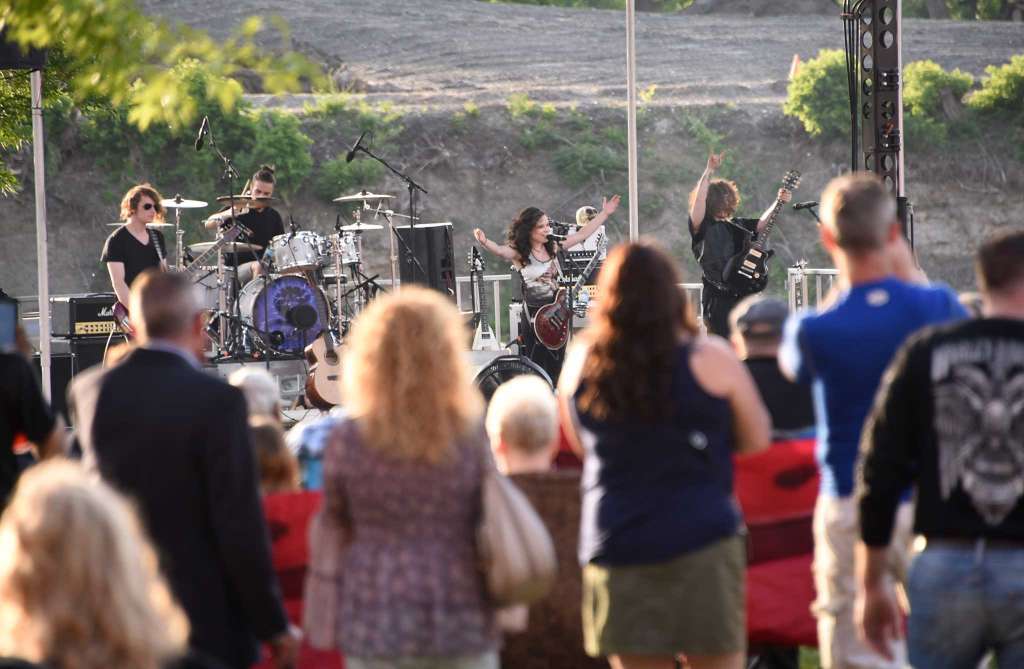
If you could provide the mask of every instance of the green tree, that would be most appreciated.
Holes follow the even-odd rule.
[[[823,49],[813,58],[807,61],[789,84],[787,99],[783,107],[784,114],[799,118],[808,133],[813,136],[828,135],[841,135],[849,132],[850,117],[845,55],[842,50]]]
[[[62,0],[58,2],[33,1],[7,3],[0,11],[0,25],[5,29],[5,38],[25,48],[50,48],[54,59],[45,74],[49,106],[70,100],[77,104],[108,103],[111,109],[124,109],[127,113],[125,120],[143,130],[156,123],[177,130],[193,122],[199,113],[199,101],[183,77],[188,71],[177,66],[192,61],[203,62],[208,72],[206,93],[225,111],[234,108],[244,91],[237,77],[246,70],[256,74],[267,91],[280,92],[297,89],[303,81],[320,82],[318,69],[305,58],[287,49],[269,49],[256,43],[286,45],[290,40],[285,24],[274,21],[271,30],[256,16],[245,21],[231,37],[217,42],[203,32],[146,16],[129,0]],[[31,138],[27,85],[24,73],[4,73],[0,81],[0,150],[17,150]],[[0,164],[0,191],[10,192],[16,182],[10,170]]]

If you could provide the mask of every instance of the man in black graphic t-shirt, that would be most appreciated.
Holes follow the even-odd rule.
[[[101,256],[101,261],[107,264],[112,287],[117,296],[118,301],[127,307],[131,283],[143,271],[151,267],[156,267],[166,270],[166,248],[163,235],[157,229],[146,227],[152,222],[162,220],[164,212],[160,194],[148,184],[140,184],[130,189],[123,197],[120,207],[121,219],[126,222],[106,239]]]
[[[983,317],[922,331],[905,343],[888,370],[863,431],[859,501],[862,544],[858,547],[858,620],[866,639],[882,652],[902,625],[891,587],[882,576],[896,508],[907,486],[916,486],[914,531],[926,538],[926,547],[913,560],[907,582],[911,610],[908,629],[909,665],[917,667],[976,667],[988,650],[994,651],[999,666],[1020,666],[1024,656],[1024,581],[1019,577],[1024,564],[1024,232],[1019,229],[993,237],[980,247],[977,257],[978,282],[983,296]]]

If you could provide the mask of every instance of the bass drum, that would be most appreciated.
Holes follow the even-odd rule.
[[[322,333],[329,322],[327,301],[323,291],[300,276],[288,275],[273,277],[266,281],[259,277],[246,284],[239,293],[239,308],[242,319],[259,331],[251,333],[260,348],[290,353],[300,353]]]

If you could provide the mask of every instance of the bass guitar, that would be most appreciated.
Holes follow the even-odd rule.
[[[194,259],[187,267],[183,268],[180,272],[193,276],[197,274],[200,269],[224,247],[234,241],[242,234],[251,235],[252,231],[236,221],[232,227],[224,231],[221,237],[207,250]],[[115,323],[120,332],[130,338],[135,337],[135,332],[130,322],[130,316],[128,308],[117,299],[113,306],[113,312]],[[154,237],[153,244],[157,243]]]
[[[580,275],[569,289],[559,288],[553,302],[540,308],[534,317],[533,327],[537,339],[547,348],[551,350],[561,349],[567,343],[573,311],[568,302],[571,295],[574,303],[582,286],[603,255],[605,240],[604,233],[598,233],[596,244],[597,250]]]
[[[340,355],[336,348],[333,334],[328,329],[305,349],[305,355],[311,366],[305,387],[306,398],[317,408],[327,410],[341,403],[341,387],[340,383],[341,363]]]
[[[755,240],[748,240],[743,249],[728,261],[723,272],[723,280],[726,287],[736,295],[741,297],[762,291],[766,287],[768,279],[768,261],[774,254],[773,250],[766,248],[770,234],[775,224],[783,203],[781,197],[777,198],[764,228]],[[783,179],[783,191],[790,193],[798,187],[801,177],[798,171],[793,170],[788,172]]]
[[[474,245],[471,249],[467,262],[470,272],[470,286],[473,309],[474,336],[471,348],[474,351],[500,351],[501,347],[488,319],[489,305],[487,299],[487,291],[484,285],[483,278],[485,267],[483,259],[478,249]]]

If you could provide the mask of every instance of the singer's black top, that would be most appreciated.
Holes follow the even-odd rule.
[[[237,259],[231,254],[225,254],[225,262],[230,265],[241,264],[262,258],[271,238],[285,233],[282,217],[276,210],[270,207],[266,207],[260,210],[251,210],[235,217],[238,221],[253,233],[247,238],[241,237],[238,241],[246,241],[261,246],[261,250],[257,252],[242,252],[237,254]]]

